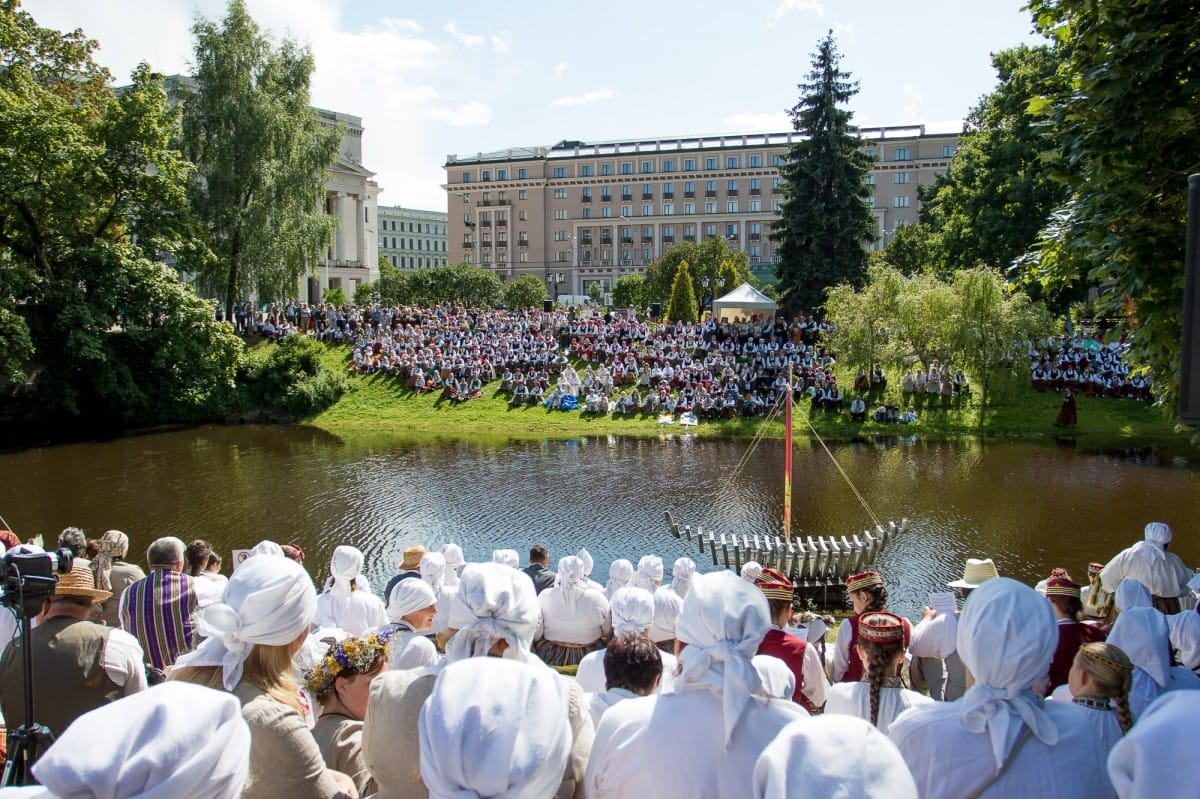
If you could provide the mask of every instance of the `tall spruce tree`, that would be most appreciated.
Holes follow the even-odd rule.
[[[254,290],[262,299],[293,296],[298,280],[331,237],[337,222],[322,211],[327,170],[335,160],[341,132],[323,124],[309,103],[309,82],[315,65],[310,51],[287,39],[274,48],[245,9],[243,0],[231,0],[221,25],[201,18],[194,25],[197,90],[184,98],[183,125],[184,152],[198,169],[191,193],[192,208],[208,234],[214,258],[192,266],[224,302],[228,319],[232,304]]]
[[[770,237],[777,246],[776,274],[784,312],[793,313],[822,305],[828,288],[844,283],[860,287],[866,279],[868,253],[864,245],[875,236],[875,221],[867,203],[872,193],[865,180],[873,161],[864,151],[851,121],[852,113],[841,107],[858,92],[857,83],[849,81],[850,73],[838,69],[839,57],[831,30],[820,43],[805,83],[799,84],[801,100],[788,112],[802,139],[791,146],[781,170],[785,198]]]

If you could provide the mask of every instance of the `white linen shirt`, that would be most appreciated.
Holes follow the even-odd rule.
[[[576,676],[576,681],[585,692],[591,694],[599,694],[606,691],[607,677],[604,662],[606,648],[586,654],[578,666]],[[674,655],[660,649],[659,652],[662,663],[663,669],[656,693],[664,693],[669,692],[674,682],[674,677],[678,662]]]
[[[839,714],[852,715],[870,722],[870,686],[865,681],[856,683],[837,683],[830,688],[824,708],[825,714]],[[893,720],[901,713],[911,707],[932,704],[936,701],[927,696],[911,690],[898,687],[885,687],[880,689],[876,727],[882,733],[886,734]]]
[[[1187,583],[1194,575],[1174,552],[1166,551],[1162,559],[1148,557],[1146,553],[1130,547],[1117,554],[1100,572],[1100,580],[1105,590],[1115,593],[1122,580],[1134,579],[1146,586],[1152,595],[1162,597],[1179,597],[1189,594]]]
[[[537,595],[541,612],[543,637],[551,641],[570,644],[590,644],[601,638],[607,638],[612,632],[609,604],[602,591],[586,588],[579,592],[573,607],[564,599],[562,586],[554,586]]]

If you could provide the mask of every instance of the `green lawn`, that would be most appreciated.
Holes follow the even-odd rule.
[[[996,386],[986,409],[981,406],[978,386],[965,398],[922,397],[912,402],[921,417],[916,424],[907,425],[851,422],[848,411],[837,413],[813,412],[810,417],[807,401],[798,405],[795,421],[798,436],[807,434],[809,421],[822,437],[841,439],[862,435],[928,434],[940,435],[980,435],[1002,437],[1073,437],[1098,443],[1141,442],[1188,445],[1189,432],[1175,432],[1173,421],[1152,405],[1131,400],[1078,397],[1078,427],[1066,430],[1053,426],[1063,395],[1053,392],[1035,393],[1025,381],[1018,383]],[[684,433],[680,425],[659,425],[655,416],[603,417],[531,407],[511,408],[493,383],[485,388],[484,397],[456,405],[441,398],[440,391],[416,395],[395,378],[370,375],[350,377],[351,389],[335,405],[306,422],[343,437],[383,434],[484,438],[565,438],[589,435],[653,436]],[[726,422],[702,422],[690,431],[701,437],[752,437],[760,431],[762,420],[739,418]],[[327,346],[324,358],[326,368],[347,372],[351,356],[347,346]],[[869,409],[887,400],[904,409],[910,402],[889,386],[886,396],[871,398]],[[765,431],[766,436],[782,438],[783,422],[774,422]],[[849,385],[853,376],[838,374]]]

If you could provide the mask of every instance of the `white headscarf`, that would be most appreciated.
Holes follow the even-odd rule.
[[[584,574],[585,579],[591,576],[594,566],[594,560],[586,548],[581,548],[577,554],[577,557],[582,561]]]
[[[1165,559],[1165,546],[1172,541],[1172,531],[1167,524],[1160,522],[1151,522],[1144,527],[1144,540],[1134,545],[1133,551],[1139,553],[1141,557],[1151,563]]]
[[[1195,735],[1196,721],[1200,716],[1200,691],[1186,690],[1166,693],[1146,709],[1128,733],[1113,746],[1107,762],[1108,774],[1120,799],[1157,799],[1161,797],[1182,795],[1200,783],[1200,762],[1195,755]]]
[[[335,598],[348,598],[352,592],[352,582],[360,576],[365,560],[363,553],[354,546],[336,546],[330,562],[330,572],[333,583],[330,589]]]
[[[225,689],[232,691],[240,681],[244,663],[254,645],[282,645],[291,643],[307,630],[315,617],[317,600],[316,592],[310,577],[301,565],[284,557],[251,557],[241,564],[230,577],[220,601],[208,606],[200,613],[196,623],[197,630],[205,639],[196,650],[181,657],[175,662],[177,666],[222,667]]]
[[[447,662],[486,655],[495,641],[503,639],[509,644],[503,655],[507,659],[536,660],[530,650],[540,615],[540,608],[533,583],[526,574],[499,563],[468,564],[462,572],[459,588],[452,605],[449,626],[459,631],[446,643]]]
[[[1153,608],[1139,607],[1123,611],[1118,617],[1106,641],[1126,653],[1134,667],[1134,671],[1129,697],[1131,711],[1137,716],[1169,686],[1171,668],[1169,635],[1166,620],[1162,613]]]
[[[446,569],[446,562],[443,553],[432,552],[422,556],[420,563],[420,577],[436,591],[441,588],[445,581]]]
[[[1002,577],[988,580],[971,592],[958,622],[957,651],[976,681],[959,701],[958,720],[967,731],[989,735],[996,769],[1002,767],[1019,735],[1021,726],[1027,726],[1038,739],[1051,746],[1058,742],[1058,730],[1042,709],[1041,702],[1031,688],[1046,676],[1057,644],[1057,628],[1051,605],[1033,589],[1014,580]]]
[[[751,659],[771,625],[768,604],[761,591],[727,571],[699,575],[693,582],[676,623],[676,639],[687,644],[678,657],[682,671],[676,680],[677,690],[688,684],[702,684],[723,701],[723,740],[728,747],[732,733],[746,706],[762,685]]]
[[[631,587],[622,587],[615,592],[610,603],[614,637],[624,634],[643,635],[654,621],[654,596],[644,589]]]
[[[867,721],[851,715],[832,714],[794,721],[783,728],[758,758],[753,775],[753,799],[788,799],[799,796],[827,797],[833,799],[917,799],[918,793],[914,780],[896,746]]]
[[[519,568],[520,561],[520,557],[516,550],[508,549],[498,549],[493,551],[492,562],[502,564],[515,569]]]
[[[274,542],[269,540],[263,540],[254,546],[250,551],[247,558],[263,555],[282,557],[286,557],[281,546]]]
[[[250,733],[237,699],[233,695],[183,681],[170,681],[90,711],[76,719],[34,765],[32,771],[45,788],[31,789],[24,795],[42,797],[124,799],[238,799],[249,771]]]
[[[465,562],[462,550],[459,545],[452,543],[447,543],[442,548],[442,553],[445,559],[445,565],[446,569],[445,578],[445,584],[452,587],[458,585],[459,577],[458,569],[463,566]]]
[[[691,581],[696,572],[696,563],[691,559],[686,557],[682,557],[675,560],[672,571],[672,578],[670,586],[674,591],[682,597],[686,595],[689,589]]]
[[[1200,666],[1200,614],[1193,610],[1188,610],[1180,613],[1167,616],[1167,620],[1171,647],[1178,652],[1179,660],[1182,665],[1194,671]]]
[[[1119,585],[1114,595],[1114,602],[1117,610],[1122,612],[1134,608],[1154,608],[1153,599],[1148,588],[1138,580],[1126,577]]]
[[[116,558],[124,558],[128,552],[129,540],[127,535],[118,530],[107,530],[99,541],[99,551],[95,558],[96,570],[96,587],[101,590],[112,591],[111,572],[113,563]]]
[[[794,672],[779,658],[771,655],[757,654],[752,657],[752,663],[762,682],[759,693],[763,698],[773,698],[791,700],[794,695],[796,679]]]
[[[392,588],[386,610],[389,621],[396,623],[401,621],[404,616],[419,610],[435,605],[437,600],[433,588],[423,580],[410,578],[398,581]]]
[[[587,578],[583,561],[578,556],[566,556],[559,560],[557,568],[557,584],[559,588],[559,595],[569,607],[574,608],[579,597],[587,585]]]
[[[633,574],[633,565],[628,559],[617,559],[610,564],[609,577],[605,587],[606,597],[611,600],[616,591],[628,584]]]
[[[755,561],[749,561],[742,565],[740,572],[742,578],[750,583],[755,584],[762,574],[763,570],[762,565]]]
[[[628,584],[634,587],[638,587],[653,591],[661,582],[664,571],[663,560],[657,555],[645,555],[639,561],[636,572],[631,578]]]
[[[420,773],[431,799],[467,799],[473,797],[494,797],[498,799],[544,799],[554,795],[563,778],[572,745],[565,686],[554,671],[532,664],[490,659],[470,659],[448,665],[438,676],[431,693],[422,708],[419,721]]]

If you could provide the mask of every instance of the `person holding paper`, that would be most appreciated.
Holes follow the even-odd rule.
[[[921,619],[914,629],[909,650],[912,657],[910,665],[910,676],[914,689],[927,689],[931,698],[940,701],[946,700],[947,670],[944,661],[956,653],[957,605],[953,592],[938,592],[929,594],[929,605],[924,608]]]

